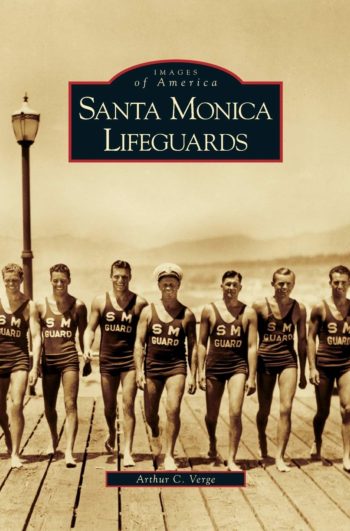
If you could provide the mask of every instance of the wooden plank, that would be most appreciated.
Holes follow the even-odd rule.
[[[316,462],[309,459],[310,445],[310,432],[312,433],[312,426],[308,408],[303,409],[303,405],[297,400],[293,416],[293,431],[290,438],[290,443],[294,454],[302,458],[293,459],[299,465],[302,472],[310,477],[341,510],[350,518],[350,500],[348,495],[350,476],[343,471],[339,463],[334,466],[322,466],[322,462]],[[334,443],[330,442],[332,450],[336,451],[337,447]],[[339,442],[341,445],[341,439],[339,435]],[[338,426],[339,430],[340,433],[340,426]],[[304,458],[305,453],[307,457]]]
[[[339,397],[332,397],[330,414],[326,422],[323,434],[323,439],[326,441],[332,442],[339,446],[339,456],[341,455],[342,449],[341,426],[341,418],[339,408]],[[310,431],[310,441],[312,442],[314,437],[312,425],[313,418],[316,412],[316,406],[315,399],[309,398],[297,398],[298,406],[297,412],[305,417],[309,419]]]
[[[163,530],[165,529],[159,488],[153,487],[139,487],[125,488],[120,488],[121,514],[120,513],[121,528],[124,530],[146,529],[155,530]],[[153,459],[143,412],[143,393],[139,391],[135,401],[135,405],[136,423],[133,446],[133,454],[136,465],[132,470],[154,470]],[[120,396],[119,407],[120,426],[122,426],[123,419],[122,414],[122,403]],[[123,447],[123,434],[120,438],[121,449]]]
[[[176,487],[172,488],[162,488],[162,496],[167,530],[171,531],[176,530],[182,531],[185,525],[186,530],[210,530],[214,529],[212,521],[207,511],[199,488],[187,488]]]
[[[104,443],[106,438],[106,422],[104,417],[103,404],[102,398],[98,397],[96,401],[93,416],[90,437],[87,448],[87,455],[81,488],[79,501],[76,511],[75,529],[80,530],[90,530],[96,527],[100,527],[105,531],[116,531],[118,524],[118,513],[119,509],[117,488],[105,488],[105,470],[116,470],[115,456],[107,455],[104,447]]]
[[[310,451],[314,438],[312,422],[315,412],[315,406],[314,399],[310,397],[295,398],[295,405],[293,409],[292,424],[292,429],[297,437],[301,437],[301,431],[303,435],[302,437],[306,445],[305,454],[305,458],[309,459],[310,455]],[[327,420],[323,434],[323,456],[343,474],[348,477],[347,473],[342,470],[342,449],[341,422],[339,412],[335,408],[331,408],[330,416]],[[297,425],[296,424],[297,419],[305,422]],[[337,401],[338,397],[333,397],[332,402]]]
[[[135,467],[128,469],[131,470],[154,470],[153,455],[151,449],[147,426],[144,416],[143,393],[139,390],[135,400],[135,411],[136,421],[132,452],[135,462]],[[119,419],[118,428],[120,432],[119,440],[120,450],[120,470],[123,470],[122,453],[124,447],[123,418],[122,398],[120,394],[118,397],[118,415]]]
[[[26,409],[26,414],[28,427],[26,429],[31,430],[24,448],[23,456],[26,460],[25,465],[20,469],[12,470],[1,492],[0,503],[0,528],[8,530],[16,530],[20,529],[24,526],[36,496],[41,487],[41,483],[50,464],[48,457],[41,452],[47,447],[48,431],[46,420],[42,415],[43,403],[42,398],[38,397],[33,397],[28,405]],[[30,412],[30,404],[33,403],[33,412]],[[40,422],[38,422],[38,414],[40,410],[42,412],[39,414]],[[59,429],[63,420],[59,420]]]
[[[0,437],[0,458],[7,459],[8,459],[7,446],[6,448],[4,433],[1,427],[0,430],[1,430]],[[7,400],[7,412],[9,419],[9,423],[10,421],[10,415],[11,401],[8,393]],[[30,402],[31,398],[32,397],[26,396],[24,400],[24,414],[25,416],[25,411],[26,405]],[[22,445],[23,443],[23,436],[22,438]]]
[[[77,529],[91,530],[97,523],[104,529],[174,529],[184,529],[184,520],[179,520],[179,514],[186,515],[186,529],[327,529],[330,523],[345,529],[350,519],[349,475],[342,471],[341,455],[342,449],[338,396],[334,398],[324,434],[324,447],[335,466],[327,467],[309,460],[309,449],[313,438],[312,421],[315,410],[314,397],[301,396],[295,399],[293,411],[292,432],[287,450],[295,465],[289,474],[278,473],[273,464],[264,468],[257,464],[257,434],[255,422],[257,403],[256,396],[244,399],[243,433],[237,458],[248,471],[248,487],[241,489],[199,488],[137,488],[105,489],[104,469],[115,469],[121,460],[105,455],[104,444],[107,430],[103,413],[102,399],[98,398],[81,488],[75,523]],[[0,529],[21,530],[30,516],[28,527],[36,531],[40,529],[69,529],[76,499],[82,465],[69,471],[65,468],[63,457],[50,464],[46,458],[38,457],[39,450],[46,449],[49,432],[43,413],[42,397],[31,397],[25,409],[26,426],[23,438],[24,457],[27,462],[23,469],[8,472],[8,459],[0,459],[0,480],[6,478],[0,493]],[[177,459],[185,470],[225,469],[222,461],[212,465],[203,456],[208,450],[208,439],[204,422],[205,406],[204,394],[185,396],[182,407],[182,424],[177,446]],[[154,470],[149,440],[142,410],[143,395],[139,393],[136,403],[137,420],[134,449],[137,470]],[[79,400],[80,424],[75,450],[82,460],[89,428],[93,398],[84,398],[84,404]],[[217,432],[219,454],[226,458],[228,442],[228,404],[225,392],[219,418]],[[271,453],[275,451],[277,422],[279,405],[277,392],[272,407],[267,431]],[[63,419],[63,402],[59,396],[59,418]],[[164,399],[161,404],[161,415],[164,426]],[[119,435],[119,451],[123,446],[123,434]],[[5,441],[0,437],[0,453]],[[118,399],[119,409],[121,404],[119,394]]]
[[[349,520],[347,516],[330,498],[324,489],[319,485],[314,482],[312,478],[296,466],[287,474],[279,472],[274,465],[265,468],[267,472],[285,495],[298,511],[302,513],[304,519],[312,528],[319,529],[325,529],[325,525],[332,521],[332,525],[342,528],[346,528],[349,524]],[[300,442],[294,434],[292,434],[288,448],[289,455],[302,455],[307,449],[305,444],[300,446]],[[276,434],[278,404],[274,403],[269,419],[270,429]],[[276,448],[274,442],[270,441],[270,446],[275,454]],[[322,511],[320,513],[320,507],[322,507]],[[307,503],[304,502],[307,497]]]
[[[191,512],[196,511],[193,520],[196,524],[196,529],[201,529],[199,522],[204,517],[198,518],[203,507],[203,503],[197,489],[191,489],[191,497],[184,496],[184,491],[180,488],[139,488],[137,489],[121,489],[122,509],[122,529],[165,529],[162,513],[162,505],[166,522],[166,530],[183,529],[184,522],[179,520],[179,511],[186,515],[186,528],[191,530],[191,523],[192,519]],[[137,422],[136,427],[134,449],[137,461],[137,469],[144,470],[154,469],[151,454],[148,431],[144,419],[140,417],[143,406],[143,397],[140,392],[136,401]],[[186,457],[185,452],[180,441],[178,441],[176,449],[181,458],[177,460],[182,469],[189,470],[189,463]],[[160,405],[161,423],[164,427],[165,422],[164,399]],[[152,511],[140,511],[140,507],[152,507]],[[196,491],[194,500],[192,495],[193,491]],[[208,529],[212,529],[210,520]]]
[[[350,479],[348,474],[344,473],[335,466],[323,466],[321,462],[316,462],[308,459],[304,459],[296,460],[302,472],[310,477],[345,514],[350,518],[350,501],[348,493],[350,485]],[[299,407],[298,410],[298,416],[294,415],[294,421],[293,423],[295,432],[291,436],[291,444],[294,452],[298,455],[302,454],[301,446],[303,446],[309,456],[309,429],[305,422],[303,418],[299,416]]]
[[[255,395],[250,397],[246,397],[243,408],[243,430],[240,447],[241,453],[245,448],[254,459],[249,461],[248,486],[244,491],[245,495],[256,513],[264,528],[270,529],[309,529],[309,525],[297,506],[284,493],[263,467],[258,466],[258,441],[256,424],[257,401]],[[228,426],[228,416],[224,418]],[[270,426],[272,432],[275,426]]]
[[[350,475],[343,470],[342,461],[342,441],[340,429],[340,420],[335,426],[334,431],[330,424],[329,427],[323,438],[323,453],[333,466],[322,466],[322,463],[315,461],[315,462],[308,460],[303,467],[303,470],[312,475],[313,479],[323,485],[331,499],[341,507],[346,514],[350,517],[350,501],[347,492],[349,488]],[[309,407],[304,401],[300,401],[298,405],[298,409],[295,415],[295,430],[297,435],[304,443],[307,446],[309,454],[310,440],[310,430],[313,435],[312,427],[305,428],[303,424],[303,419],[309,412]]]
[[[256,410],[256,402],[250,397],[245,399],[243,410],[243,431],[238,453],[238,461],[241,461],[242,466],[247,468],[247,487],[239,489],[259,525],[266,529],[309,529],[307,524],[293,504],[289,501],[262,467],[258,466],[257,455],[257,438],[255,422]],[[218,447],[220,454],[227,454],[228,422],[228,397],[225,391],[217,428]],[[204,424],[204,415],[202,421]]]
[[[25,425],[22,437],[21,445],[21,452],[22,452],[34,430],[36,425],[40,420],[43,415],[43,403],[41,397],[26,397],[24,404],[24,409]],[[0,485],[2,484],[10,468],[10,461],[4,439],[3,434],[2,435],[0,451],[2,455],[3,459],[0,460]],[[10,413],[10,404],[8,404],[8,413]]]
[[[78,407],[79,425],[74,448],[74,453],[77,463],[77,467],[68,469],[65,465],[64,456],[62,450],[59,454],[59,458],[52,460],[46,474],[44,482],[39,492],[28,523],[28,529],[38,530],[41,529],[48,529],[54,525],[55,529],[70,529],[81,472],[88,433],[90,425],[90,419],[93,402],[93,398],[78,398]],[[61,393],[58,399],[58,405],[60,409],[60,417],[64,418],[65,414],[63,400]],[[63,450],[65,447],[65,435],[63,434],[60,440],[59,447]]]
[[[183,528],[183,522],[179,515],[186,515],[186,529],[213,529],[213,524],[207,510],[199,488],[192,488],[189,490],[177,487],[171,488],[165,488],[161,489],[161,494],[164,510],[167,529],[171,530],[175,530]],[[188,408],[184,407],[184,401],[183,399],[181,414],[181,427],[179,437],[176,444],[176,460],[179,466],[179,469],[189,471],[191,470],[187,454],[184,447],[183,441],[188,433],[190,416],[188,419]],[[161,417],[163,420],[163,427],[165,424],[166,415],[163,400],[161,407]]]
[[[213,524],[209,516],[199,488],[191,486],[190,490],[179,487],[172,487],[170,488],[161,488],[161,497],[167,529],[171,531],[183,529],[184,523],[178,515],[186,515],[186,529],[212,529]],[[187,430],[188,422],[187,413],[183,401],[181,411],[181,426],[179,436],[176,443],[175,452],[176,461],[178,466],[179,472],[184,471],[191,472],[191,466],[183,444],[182,437]],[[165,403],[165,395],[160,404],[160,416],[164,427],[166,420]],[[160,461],[160,468],[164,468],[164,462]]]
[[[184,421],[182,424],[180,435],[181,441],[185,449],[186,454],[193,469],[200,470],[207,469],[218,470],[222,471],[226,469],[222,459],[213,460],[207,457],[209,445],[207,431],[204,422],[204,416],[205,412],[202,408],[202,402],[204,395],[188,396],[184,397],[183,406]]]
[[[201,489],[201,493],[210,518],[212,522],[213,527],[222,530],[241,529],[258,530],[262,528],[252,508],[243,493],[243,489],[236,488],[228,489],[211,487],[207,489]],[[182,432],[182,440],[194,470],[225,470],[226,468],[221,460],[213,461],[205,457],[208,450],[208,439],[207,432],[203,419],[204,417],[201,405],[204,395],[197,397],[186,397],[185,402],[185,406],[190,411],[186,416],[186,428]],[[224,451],[220,445],[220,452]],[[227,406],[224,401],[223,407]],[[203,455],[202,459],[199,455]]]
[[[183,412],[183,401],[181,406],[180,421],[181,423],[179,435],[176,442],[174,453],[175,460],[178,468],[180,470],[188,471],[191,470],[191,466],[182,443],[182,439],[181,436],[187,425],[187,420]],[[165,390],[162,399],[160,403],[159,413],[161,421],[160,422],[163,427],[163,445],[164,443],[165,434],[166,416],[166,411],[165,407],[166,399],[166,392]],[[158,469],[164,469],[164,453],[162,453],[157,461]],[[166,489],[167,491],[170,489]]]
[[[314,400],[310,402],[310,399],[294,399],[297,405],[293,412],[293,423],[295,427],[295,433],[303,439],[309,450],[310,450],[314,439],[314,435],[312,423],[315,412],[313,405]],[[330,416],[326,423],[323,435],[323,454],[331,459],[341,458],[342,452],[341,425],[339,418],[337,422]]]
[[[26,400],[24,409],[25,423],[21,444],[21,453],[25,449],[28,442],[34,431],[36,426],[43,416],[43,403],[41,398],[37,397],[31,397]],[[11,464],[8,456],[7,451],[5,452],[6,445],[3,441],[4,446],[3,447],[4,451],[3,456],[5,458],[0,461],[0,486],[9,472],[12,473],[10,469]],[[23,460],[26,461],[26,456],[22,455]],[[1,498],[1,492],[0,495]]]

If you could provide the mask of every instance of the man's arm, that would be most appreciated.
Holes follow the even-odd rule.
[[[305,375],[305,369],[307,353],[306,328],[306,310],[304,305],[299,303],[299,318],[297,322],[297,348],[299,360],[300,369],[299,382],[299,388],[303,389],[307,386],[307,381]]]
[[[32,347],[33,365],[31,370],[29,374],[29,385],[34,386],[37,380],[38,376],[38,370],[40,358],[41,350],[41,331],[40,318],[38,308],[36,304],[32,301],[30,301],[29,306],[29,327],[32,340]]]
[[[264,300],[258,300],[253,303],[251,307],[257,314],[261,313],[263,309],[266,305],[266,301]]]
[[[196,319],[193,313],[187,308],[185,315],[185,322],[184,322],[187,341],[188,363],[190,371],[190,376],[189,380],[188,393],[194,394],[196,390],[196,383],[197,365],[198,361],[197,356],[197,346],[196,323]]]
[[[248,378],[246,383],[246,387],[247,395],[253,394],[256,390],[256,381],[257,359],[257,315],[255,310],[251,308],[245,311],[247,312],[248,326],[248,365],[249,373]]]
[[[84,361],[91,360],[92,356],[90,352],[90,349],[93,343],[95,335],[95,331],[99,323],[101,313],[100,308],[100,304],[99,297],[96,297],[92,303],[90,317],[83,336],[83,353]]]
[[[84,344],[83,340],[84,334],[87,324],[87,309],[85,305],[82,301],[78,301],[77,307],[77,311],[78,333],[78,339],[80,348],[83,353],[84,350]]]
[[[137,326],[136,335],[134,346],[134,360],[136,372],[136,383],[138,388],[144,390],[145,380],[143,368],[144,354],[144,348],[146,341],[147,331],[149,320],[151,316],[149,306],[146,306],[141,312],[139,321]]]
[[[318,369],[317,371],[316,366],[316,339],[323,316],[323,310],[322,305],[317,305],[312,308],[310,319],[307,344],[308,344],[307,354],[309,366],[309,373],[310,383],[314,385],[318,385],[320,381]]]
[[[208,341],[210,333],[211,325],[210,318],[211,312],[209,306],[204,306],[201,316],[199,335],[198,348],[197,355],[198,353],[198,368],[199,376],[198,374],[199,385],[200,389],[205,390],[206,388],[205,363],[206,358],[207,354],[207,349]]]
[[[147,300],[142,297],[138,295],[137,294],[135,313],[137,314],[135,315],[140,315],[143,308],[147,306],[148,304]]]

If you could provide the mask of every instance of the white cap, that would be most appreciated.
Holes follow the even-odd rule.
[[[154,277],[158,282],[162,277],[167,276],[171,276],[176,278],[180,281],[182,280],[183,276],[183,272],[181,268],[177,264],[173,263],[163,263],[156,267],[153,273]]]

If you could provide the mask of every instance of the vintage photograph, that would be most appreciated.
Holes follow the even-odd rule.
[[[259,530],[348,528],[350,520],[350,297],[349,136],[349,4],[344,0],[251,0],[105,1],[80,0],[2,0],[1,5],[0,164],[0,528],[8,530],[102,529],[107,530]],[[157,90],[173,96],[166,83],[175,78],[199,97],[206,93],[205,81],[194,67],[174,73],[156,68],[162,60],[213,65],[247,83],[281,83],[281,160],[270,161],[80,161],[71,156],[70,83],[105,83],[137,65],[155,63]],[[98,115],[113,122],[107,111],[92,107],[92,97],[82,108],[83,117],[97,124]],[[216,486],[215,472],[242,478],[244,486]],[[83,153],[96,153],[95,137],[83,137]],[[139,472],[132,487],[120,486],[130,472]],[[231,134],[245,145],[233,114]],[[106,133],[108,147],[118,144]],[[132,149],[124,138],[123,150]]]

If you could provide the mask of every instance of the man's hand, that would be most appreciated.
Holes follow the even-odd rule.
[[[204,391],[206,390],[206,378],[204,373],[203,373],[199,375],[199,388]]]
[[[136,384],[138,389],[143,390],[144,390],[145,382],[145,377],[143,371],[137,371],[136,374]]]
[[[33,367],[30,371],[28,380],[29,386],[35,386],[36,383],[38,378],[38,371],[37,367]]]
[[[190,394],[194,394],[196,391],[196,384],[195,380],[192,375],[189,377],[188,392]]]
[[[89,351],[85,352],[82,353],[82,354],[84,362],[85,363],[89,362],[87,361],[92,361],[92,357],[93,357],[91,352]]]
[[[255,380],[248,378],[248,379],[246,382],[245,387],[246,395],[248,396],[254,394],[256,391],[256,385]]]
[[[318,385],[320,383],[320,379],[319,372],[317,369],[310,369],[310,374],[309,379],[310,383],[314,385]]]
[[[299,388],[301,389],[305,389],[307,385],[307,381],[305,375],[306,374],[302,374],[300,375],[299,384]]]

